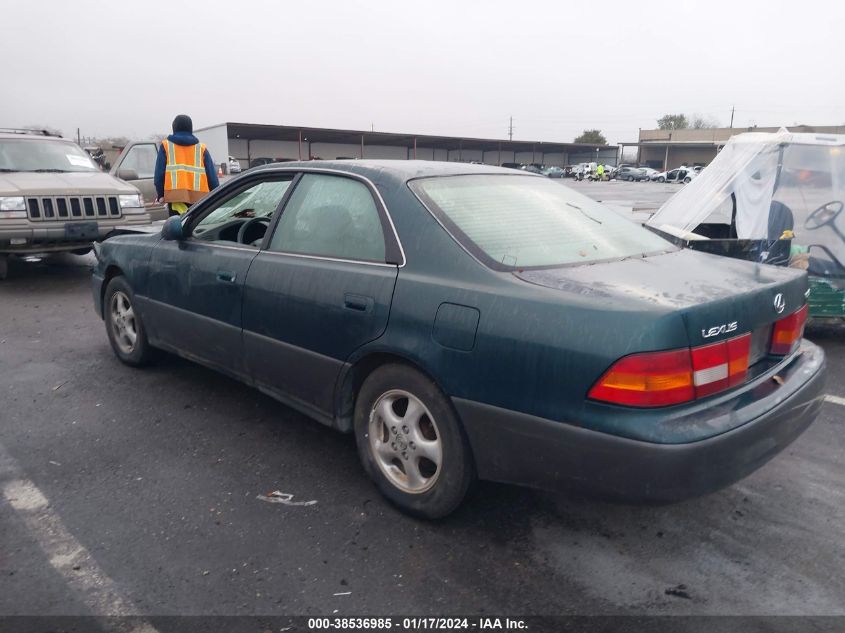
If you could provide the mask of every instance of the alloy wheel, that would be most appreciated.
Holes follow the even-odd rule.
[[[110,319],[115,341],[121,352],[125,354],[131,354],[135,347],[138,336],[138,331],[136,318],[133,307],[127,295],[121,291],[117,291],[112,294],[110,305]]]
[[[432,489],[438,478],[441,470],[443,453],[441,438],[435,419],[421,401],[411,393],[401,390],[392,390],[385,393],[376,400],[370,412],[368,435],[372,455],[379,468],[392,485],[407,493],[420,494]]]

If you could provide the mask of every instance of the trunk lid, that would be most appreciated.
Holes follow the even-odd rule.
[[[684,249],[666,254],[579,266],[526,270],[514,274],[520,279],[532,284],[593,297],[606,309],[627,312],[650,311],[661,314],[676,312],[682,318],[690,347],[705,345],[750,332],[753,336],[751,363],[767,354],[769,337],[773,323],[799,309],[806,302],[807,276],[803,270],[759,264]]]

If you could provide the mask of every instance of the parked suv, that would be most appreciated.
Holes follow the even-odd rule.
[[[6,276],[8,255],[66,251],[83,254],[91,250],[92,242],[106,235],[119,226],[150,224],[150,218],[139,190],[135,187],[101,171],[86,152],[74,142],[54,136],[29,132],[0,130],[0,280]]]

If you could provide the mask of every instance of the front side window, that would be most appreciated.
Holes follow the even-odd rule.
[[[154,173],[158,150],[155,144],[143,144],[134,146],[130,149],[120,166],[120,170],[127,169],[132,170],[136,172],[138,179],[149,179],[154,177]]]
[[[261,241],[269,225],[273,214],[279,206],[284,195],[291,183],[292,177],[262,181],[252,185],[219,203],[193,227],[192,237],[209,241],[228,241],[257,246]],[[249,221],[249,226],[241,230]]]
[[[490,174],[427,178],[411,181],[410,187],[465,248],[487,265],[497,270],[533,267],[548,267],[642,256],[674,249],[670,243],[589,198],[551,180],[527,176]]]
[[[23,172],[83,172],[100,171],[90,158],[88,154],[77,145],[69,141],[46,139],[0,139],[0,171]]]
[[[269,245],[269,250],[281,252],[322,256],[343,259],[385,262],[385,242],[379,213],[370,190],[361,182],[350,178],[321,174],[304,174],[292,194],[278,223]]]

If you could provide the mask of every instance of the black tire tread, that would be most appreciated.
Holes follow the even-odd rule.
[[[109,341],[113,351],[121,362],[134,367],[140,367],[149,364],[155,357],[155,350],[149,343],[146,335],[146,331],[137,308],[133,291],[126,279],[121,274],[112,278],[107,285],[103,300],[103,315]],[[119,290],[124,292],[129,298],[135,312],[138,335],[137,341],[132,353],[126,354],[120,350],[115,341],[110,321],[110,312],[109,308],[112,295]]]
[[[378,368],[369,375],[362,385],[357,395],[354,422],[356,439],[360,459],[365,470],[384,496],[403,511],[411,515],[427,519],[436,519],[444,517],[453,512],[464,500],[475,481],[475,471],[469,444],[456,412],[451,403],[432,380],[411,366],[401,363],[391,363]],[[370,411],[373,403],[384,393],[391,389],[402,389],[411,393],[423,401],[436,420],[443,444],[444,459],[438,479],[433,488],[421,494],[410,494],[396,488],[383,474],[370,453],[368,431]]]

